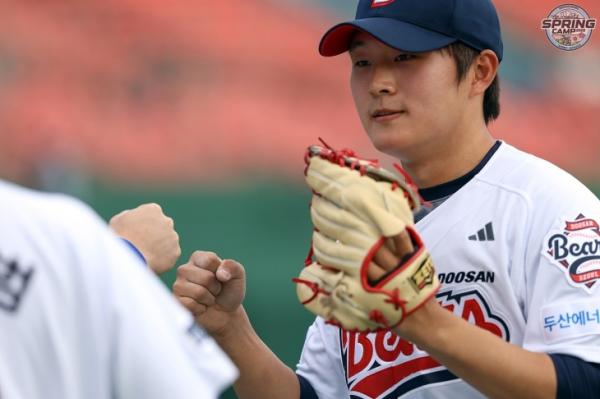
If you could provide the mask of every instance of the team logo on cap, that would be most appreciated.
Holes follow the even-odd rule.
[[[584,9],[574,4],[565,4],[557,7],[551,11],[547,18],[543,19],[540,27],[545,30],[549,41],[556,47],[563,50],[570,51],[580,48],[586,44],[589,40],[593,31],[596,27],[597,20],[590,17]]]
[[[566,274],[569,284],[591,292],[592,287],[600,280],[600,226],[597,221],[580,214],[574,221],[564,220],[565,226],[560,230],[551,231],[546,240],[547,248],[543,252],[546,257]]]
[[[390,4],[394,2],[396,0],[372,0],[371,8],[373,8],[385,6]]]

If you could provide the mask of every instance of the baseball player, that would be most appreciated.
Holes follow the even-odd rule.
[[[237,371],[231,362],[164,287],[140,261],[94,213],[77,201],[58,195],[41,194],[0,181],[0,325],[0,397],[4,399],[67,398],[217,398],[220,391],[234,380]],[[129,214],[138,224],[144,221],[145,231],[152,236],[172,236],[171,232],[160,234],[161,224],[157,228],[147,224],[166,219],[155,205],[148,205]],[[145,248],[147,238],[138,238],[135,245]],[[152,256],[151,251],[144,254],[161,265],[166,262]],[[132,231],[127,222],[119,224],[122,231]],[[167,251],[168,259],[173,251]]]
[[[313,236],[313,247],[326,266],[304,279],[301,273],[299,296],[312,290],[313,296],[303,301],[309,309],[328,318],[318,317],[309,329],[298,366],[294,373],[271,354],[253,330],[241,304],[244,293],[244,269],[233,261],[221,261],[214,253],[197,253],[179,269],[173,292],[196,315],[196,320],[212,334],[238,366],[242,375],[234,387],[241,398],[592,398],[600,395],[600,201],[583,184],[556,166],[494,139],[486,126],[499,116],[498,66],[504,54],[497,13],[490,0],[359,0],[356,19],[334,26],[323,37],[318,50],[326,57],[347,53],[351,61],[351,89],[361,123],[376,148],[399,159],[429,204],[392,237],[392,245],[380,247],[370,262],[361,263],[361,281],[350,280],[352,263],[339,261],[350,253],[350,245],[368,236],[369,220],[377,215],[364,200],[354,207],[340,205],[344,199],[335,195],[344,189],[345,179],[329,173],[331,162],[311,163],[306,180],[316,194],[312,202],[312,222],[319,227]],[[401,297],[387,302],[399,309],[400,321],[391,327],[365,333],[363,326],[390,327],[382,312],[371,312],[366,319],[357,306],[343,315],[322,308],[348,309],[348,303],[373,304],[373,289],[400,277],[426,249],[438,274],[423,283],[434,286],[435,295],[418,298],[418,303],[405,313],[409,301]],[[324,223],[320,218],[328,212],[343,214],[338,223]],[[329,286],[347,282],[347,293],[333,296]],[[391,209],[378,210],[393,225]],[[365,170],[353,174],[356,179],[364,177]]]

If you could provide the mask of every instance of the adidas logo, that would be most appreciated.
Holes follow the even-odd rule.
[[[468,237],[469,240],[474,241],[494,241],[494,234],[492,222],[490,222],[486,224],[484,228],[480,229],[477,233]]]

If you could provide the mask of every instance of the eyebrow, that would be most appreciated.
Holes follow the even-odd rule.
[[[348,51],[351,52],[354,50],[358,47],[364,46],[366,44],[362,41],[358,40],[354,40],[350,43]]]

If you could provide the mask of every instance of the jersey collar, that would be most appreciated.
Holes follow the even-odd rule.
[[[480,172],[500,147],[503,141],[497,140],[492,147],[474,169],[462,176],[451,181],[427,188],[418,190],[422,198],[426,201],[430,202],[449,197],[456,192],[471,180],[476,175]]]

